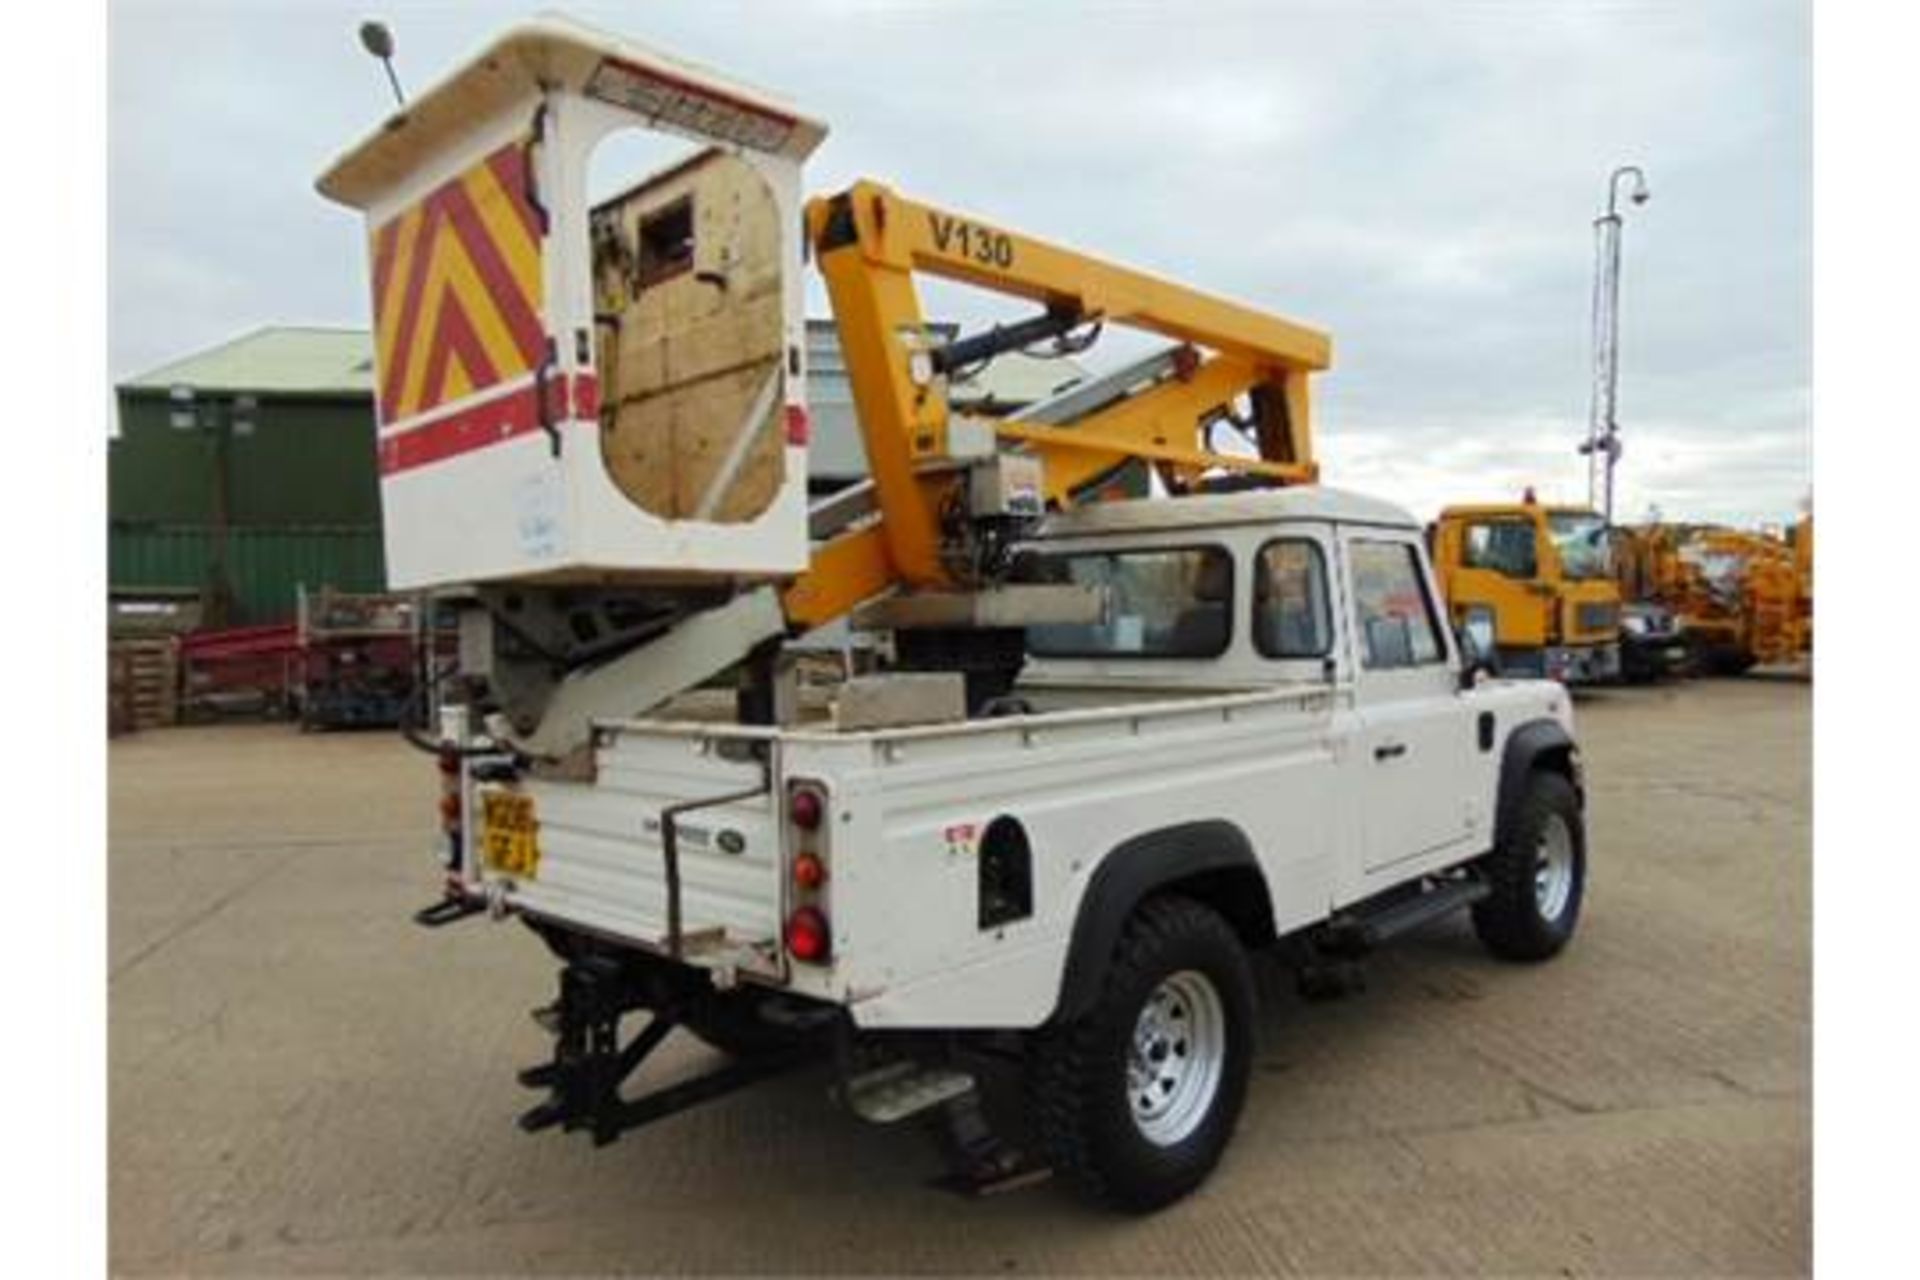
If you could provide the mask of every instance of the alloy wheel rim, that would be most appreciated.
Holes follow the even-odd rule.
[[[1574,879],[1574,848],[1571,830],[1563,817],[1552,813],[1543,825],[1535,844],[1534,887],[1537,910],[1544,920],[1557,921],[1567,908],[1572,895]]]
[[[1211,980],[1197,970],[1181,970],[1163,979],[1148,997],[1138,1014],[1129,1047],[1126,1081],[1131,1115],[1142,1136],[1157,1146],[1171,1146],[1190,1136],[1203,1122],[1211,1110],[1223,1076],[1227,1042],[1224,1004]]]

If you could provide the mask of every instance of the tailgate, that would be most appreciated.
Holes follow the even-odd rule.
[[[667,952],[673,922],[664,827],[668,810],[689,806],[673,818],[678,871],[678,921],[683,958],[692,963],[734,964],[768,973],[780,972],[780,829],[766,784],[768,766],[742,752],[723,754],[712,738],[623,729],[607,733],[596,753],[596,777],[591,781],[527,780],[507,785],[481,784],[475,797],[476,851],[486,881],[502,885],[507,902],[533,914]],[[532,821],[531,839],[511,854],[497,837],[489,854],[489,812],[497,823]]]

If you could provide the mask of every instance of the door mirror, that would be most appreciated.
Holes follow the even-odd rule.
[[[1456,643],[1460,654],[1460,686],[1463,690],[1475,688],[1483,674],[1490,677],[1498,674],[1495,652],[1492,642],[1490,617],[1475,616],[1486,611],[1475,611],[1455,626]]]

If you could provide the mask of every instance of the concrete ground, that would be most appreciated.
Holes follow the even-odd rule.
[[[547,1048],[525,1011],[549,997],[552,967],[530,934],[477,921],[432,934],[406,922],[434,891],[426,843],[436,780],[428,764],[389,735],[309,736],[270,726],[159,731],[111,745],[110,1209],[112,1266],[119,1273],[775,1272],[1735,1274],[1805,1272],[1811,1267],[1810,689],[1800,682],[1759,678],[1606,692],[1579,705],[1593,791],[1591,887],[1580,938],[1555,964],[1515,969],[1485,959],[1463,922],[1441,925],[1373,961],[1368,991],[1332,1004],[1305,1004],[1273,977],[1252,1093],[1225,1163],[1197,1196],[1148,1220],[1105,1216],[1048,1185],[975,1204],[926,1187],[939,1164],[919,1133],[863,1127],[825,1102],[820,1075],[790,1077],[664,1122],[598,1151],[579,1135],[521,1135],[512,1120],[532,1099],[512,1078]],[[690,1041],[663,1049],[665,1071],[697,1070],[708,1052]]]

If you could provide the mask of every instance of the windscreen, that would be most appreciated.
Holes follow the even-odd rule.
[[[1560,559],[1564,576],[1571,579],[1599,579],[1611,576],[1608,545],[1604,522],[1599,515],[1586,512],[1554,512],[1547,515],[1549,533]]]

